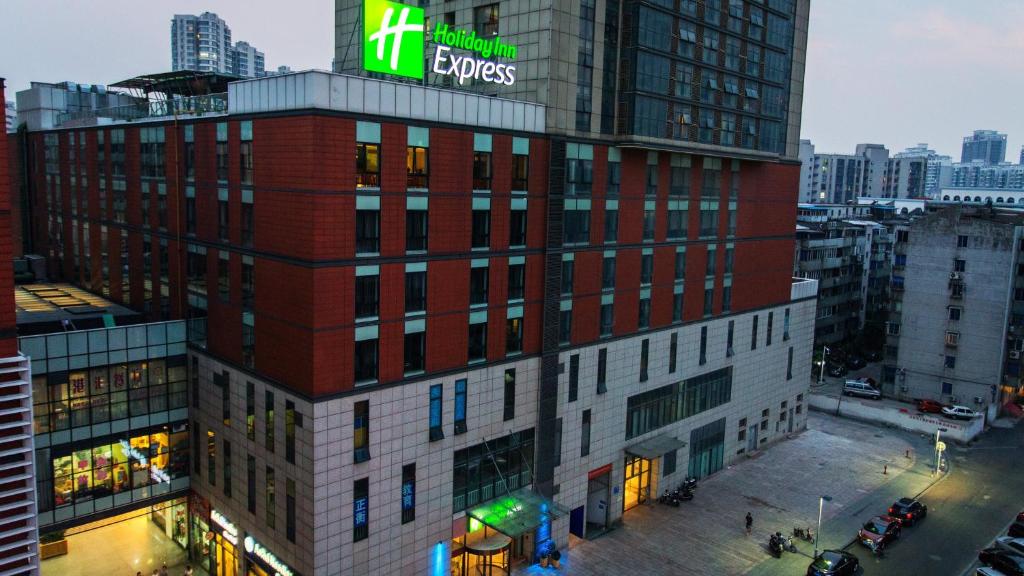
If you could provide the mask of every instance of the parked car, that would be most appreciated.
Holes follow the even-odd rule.
[[[824,550],[808,567],[807,576],[853,576],[858,571],[859,565],[859,559],[852,554],[839,550]]]
[[[849,355],[845,361],[845,365],[848,369],[852,370],[856,370],[864,367],[866,364],[865,360],[861,357],[857,355]]]
[[[1007,576],[1024,576],[1024,556],[998,548],[993,547],[982,550],[978,556],[980,562],[987,566],[991,566]]]
[[[835,377],[840,377],[845,376],[848,372],[847,368],[843,364],[839,363],[829,365],[827,370],[829,375]]]
[[[1007,536],[996,538],[995,547],[1011,552],[1022,555],[1024,555],[1024,538],[1018,538]]]
[[[919,399],[917,402],[917,409],[919,412],[926,413],[940,414],[945,406],[941,403],[937,401],[928,399]]]
[[[1008,536],[1016,538],[1024,537],[1024,521],[1015,521],[1010,527],[1007,534]]]
[[[899,537],[901,530],[900,522],[895,518],[885,515],[874,517],[863,525],[858,534],[858,540],[863,544],[872,550],[883,548]]]
[[[975,576],[1005,576],[999,571],[991,567],[985,566],[976,567]]]
[[[945,417],[955,419],[969,420],[980,416],[980,413],[964,406],[954,405],[952,406],[947,406],[942,408],[942,413]]]
[[[881,392],[870,383],[869,379],[862,378],[855,380],[846,380],[843,389],[843,394],[850,396],[859,396],[874,399],[881,399]]]
[[[888,508],[889,516],[897,517],[902,525],[913,525],[926,517],[928,509],[926,505],[915,499],[909,498],[901,498]]]

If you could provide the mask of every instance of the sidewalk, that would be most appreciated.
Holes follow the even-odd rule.
[[[864,520],[885,510],[897,497],[913,496],[932,481],[929,470],[932,451],[930,439],[895,430],[813,412],[808,417],[808,429],[726,469],[701,482],[694,500],[676,509],[655,503],[627,511],[620,527],[596,539],[582,542],[563,552],[564,573],[576,576],[618,576],[630,574],[686,576],[754,574],[803,574],[814,546],[803,541],[796,544],[806,555],[785,554],[780,561],[770,557],[765,546],[769,532],[791,532],[794,526],[816,525],[819,495],[826,494],[834,497],[823,512],[824,546],[835,547],[849,543]],[[746,536],[742,522],[748,510],[754,517],[753,535]],[[515,573],[528,574],[554,573],[536,568]]]
[[[857,500],[842,507],[829,518],[828,513],[829,508],[835,508],[834,503],[826,502],[824,508],[822,532],[819,536],[818,550],[844,548],[853,543],[849,551],[861,558],[862,562],[871,557],[871,551],[855,542],[857,532],[864,522],[873,516],[884,513],[892,503],[902,497],[916,497],[944,476],[932,474],[933,459],[928,455],[932,449],[930,439],[919,436],[910,440],[918,456],[912,465],[883,484],[877,489],[866,494]],[[814,543],[796,542],[799,554],[784,553],[780,560],[766,555],[766,559],[748,572],[747,576],[775,576],[803,574],[811,560],[814,548]],[[880,431],[890,432],[883,427]]]

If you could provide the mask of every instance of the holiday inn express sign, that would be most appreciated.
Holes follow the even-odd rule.
[[[363,68],[368,71],[423,80],[427,34],[423,9],[385,0],[364,0]],[[478,37],[475,31],[468,32],[445,24],[438,24],[429,38],[435,45],[430,68],[433,73],[456,77],[461,86],[468,78],[511,86],[515,81],[516,65],[498,62],[491,58],[516,59],[517,46],[503,43],[500,37]],[[452,50],[466,51],[471,54],[458,54]]]

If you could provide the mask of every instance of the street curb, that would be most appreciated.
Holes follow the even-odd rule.
[[[947,467],[945,472],[939,477],[935,479],[923,489],[913,496],[914,499],[918,499],[922,496],[929,490],[942,481],[951,473],[952,464],[948,458],[947,460]],[[848,543],[841,548],[844,551],[857,543],[858,537],[854,536]]]

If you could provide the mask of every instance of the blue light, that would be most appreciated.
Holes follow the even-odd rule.
[[[450,565],[449,555],[447,545],[442,541],[438,541],[433,548],[429,571],[430,576],[445,576],[449,575]]]

